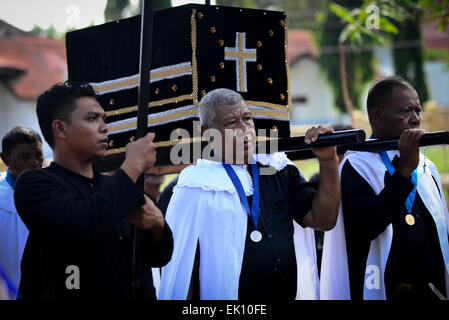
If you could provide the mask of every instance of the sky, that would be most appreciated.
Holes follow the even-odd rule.
[[[73,28],[77,29],[89,26],[92,22],[95,25],[104,23],[104,18],[103,13],[107,0],[0,0],[0,19],[25,31],[30,31],[35,24],[44,29],[48,28],[52,23],[58,32],[62,32],[68,29]],[[189,3],[199,3],[204,4],[205,0],[172,0],[172,5],[177,6]],[[136,4],[138,0],[132,0],[132,4]]]

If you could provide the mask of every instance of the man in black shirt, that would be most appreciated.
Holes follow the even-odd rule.
[[[150,169],[155,161],[154,133],[127,145],[125,161],[112,177],[101,175],[93,169],[92,163],[95,158],[103,156],[108,142],[104,111],[96,99],[96,95],[90,85],[73,82],[65,82],[54,86],[39,96],[37,103],[37,114],[42,133],[54,152],[54,162],[47,168],[40,170],[28,170],[21,175],[16,183],[15,202],[19,214],[30,232],[22,263],[22,275],[20,288],[24,299],[156,299],[151,276],[151,267],[165,265],[171,258],[173,241],[170,228],[153,202],[138,189],[135,183],[140,174]],[[136,254],[136,273],[132,266],[133,226],[137,228],[139,245]]]
[[[349,298],[357,300],[366,299],[409,300],[438,299],[436,291],[446,295],[448,276],[449,256],[447,250],[448,231],[445,220],[449,218],[436,167],[419,153],[419,142],[425,131],[419,129],[421,108],[417,93],[409,83],[398,77],[388,77],[375,83],[368,94],[367,107],[374,138],[399,138],[399,152],[393,151],[376,153],[362,152],[348,152],[341,167],[342,212],[341,221],[333,231],[325,236],[325,244],[321,277],[322,283],[322,297],[326,299]],[[347,253],[347,275],[338,273],[337,261]],[[336,235],[340,232],[345,235],[346,253],[338,245],[340,238]],[[349,281],[349,292],[342,294],[346,285],[341,281],[346,277]]]
[[[167,211],[167,218],[173,230],[175,242],[173,259],[163,268],[159,299],[268,299],[273,300],[313,299],[317,298],[318,283],[314,234],[312,229],[330,230],[335,222],[340,197],[337,167],[338,163],[335,147],[313,149],[320,162],[321,184],[318,190],[309,184],[285,154],[277,153],[270,155],[253,155],[255,144],[255,128],[251,113],[241,95],[229,89],[215,89],[202,98],[199,109],[204,135],[217,133],[211,139],[215,155],[213,160],[200,159],[196,166],[190,166],[181,172]],[[332,128],[319,126],[310,129],[306,134],[306,143],[314,141],[322,134],[332,132]]]

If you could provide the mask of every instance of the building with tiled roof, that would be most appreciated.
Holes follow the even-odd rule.
[[[65,49],[65,45],[62,40],[39,37],[32,33],[23,31],[0,20],[0,138],[14,125],[24,125],[40,132],[35,112],[35,107],[37,96],[55,83],[67,79],[67,71]],[[44,150],[47,157],[51,157],[51,149],[45,144]]]
[[[300,30],[290,29],[288,32],[288,54],[290,66],[290,87],[292,99],[291,125],[329,124],[339,122],[340,117],[334,107],[333,97],[333,93],[324,73],[320,69],[318,60],[319,50],[314,42],[312,32],[305,30]]]

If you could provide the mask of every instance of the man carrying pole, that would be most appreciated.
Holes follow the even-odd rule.
[[[46,140],[53,149],[54,161],[47,169],[25,171],[16,182],[15,201],[18,213],[30,232],[22,263],[22,279],[20,287],[24,299],[155,299],[150,267],[164,266],[170,259],[173,245],[171,232],[161,213],[154,204],[135,184],[138,177],[151,168],[155,161],[154,134],[150,133],[127,146],[125,161],[112,177],[103,176],[92,168],[92,161],[104,155],[108,140],[103,108],[99,105],[92,87],[75,82],[67,82],[63,84],[57,84],[39,96],[37,103],[37,113],[40,126]],[[140,230],[135,254],[138,274],[132,274],[132,250],[133,246],[132,225]],[[36,289],[37,280],[33,276],[42,276],[42,287]],[[42,275],[35,275],[37,266],[41,269]],[[134,277],[140,280],[135,287]]]
[[[213,161],[204,159],[182,171],[167,210],[167,220],[172,227],[175,240],[173,258],[162,271],[159,299],[245,300],[254,299],[285,300],[318,298],[318,283],[314,234],[312,229],[329,230],[334,226],[340,197],[338,174],[338,160],[335,147],[314,148],[313,152],[319,160],[322,183],[317,189],[308,183],[301,173],[283,153],[254,155],[256,135],[253,117],[245,101],[239,93],[222,88],[211,91],[202,98],[199,109],[202,128],[205,136],[211,135],[209,141],[214,151]],[[332,133],[332,127],[318,126],[308,130],[305,136],[305,143],[310,144],[326,133]]]
[[[449,252],[448,239],[449,217],[438,172],[434,164],[419,152],[419,143],[425,131],[419,129],[421,110],[419,98],[414,88],[406,81],[398,77],[387,77],[376,82],[369,91],[367,102],[367,108],[374,138],[385,139],[399,138],[399,151],[363,152],[347,152],[340,168],[342,198],[336,228],[325,235],[321,273],[321,299],[388,300],[419,300],[438,299],[447,294],[449,287]]]

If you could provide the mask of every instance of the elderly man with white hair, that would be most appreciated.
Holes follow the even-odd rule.
[[[338,158],[334,147],[312,149],[320,163],[321,183],[318,188],[307,182],[298,169],[283,153],[267,154],[254,154],[256,139],[255,127],[251,113],[241,95],[229,89],[216,89],[204,96],[200,102],[199,113],[204,137],[208,137],[214,155],[211,160],[200,159],[197,164],[182,171],[168,208],[166,218],[173,231],[174,251],[171,262],[163,268],[159,299],[245,300],[250,299],[288,300],[318,298],[318,282],[313,229],[328,230],[335,225],[340,195],[338,172]],[[333,132],[331,127],[318,126],[307,130],[306,143],[314,142],[320,135]],[[271,174],[265,174],[267,169],[271,169]]]

